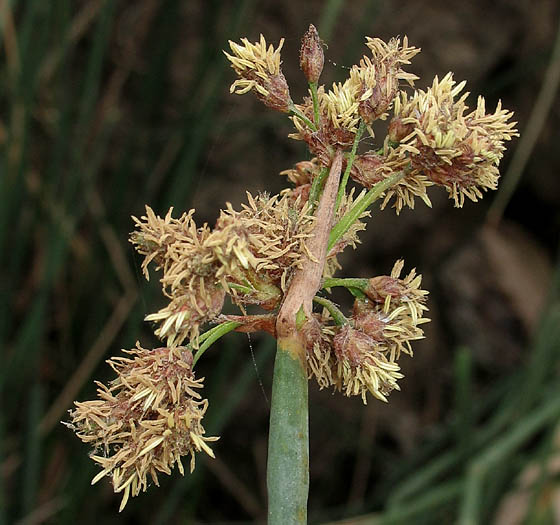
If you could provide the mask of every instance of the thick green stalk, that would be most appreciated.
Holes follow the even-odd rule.
[[[328,239],[342,167],[342,152],[336,150],[315,216],[316,220],[313,234],[308,243],[309,256],[295,272],[277,317],[276,330],[278,343],[273,382],[269,439],[269,450],[267,470],[269,525],[300,524],[306,523],[309,482],[308,433],[308,397],[306,353],[308,342],[305,335],[305,326],[312,317],[313,298],[320,287],[327,251]]]
[[[303,524],[307,522],[307,503],[309,484],[308,417],[308,379],[302,360],[292,354],[287,348],[283,348],[279,340],[275,362],[271,404],[271,411],[268,450],[267,481],[269,498],[268,505],[268,525]]]

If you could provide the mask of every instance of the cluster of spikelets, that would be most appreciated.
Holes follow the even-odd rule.
[[[266,75],[267,64],[274,63],[275,75],[281,75],[279,49],[268,47],[262,35],[257,54],[253,45],[244,40],[241,45],[230,42],[233,55],[227,55],[240,78],[231,88],[244,81],[245,91],[253,89],[268,106],[290,112],[297,132],[290,135],[293,139],[304,140],[321,165],[329,165],[335,147],[350,147],[359,131],[360,122],[373,135],[371,124],[376,120],[386,120],[393,109],[386,136],[380,149],[370,151],[356,157],[350,176],[358,183],[369,189],[394,173],[403,172],[403,179],[386,191],[382,209],[393,199],[397,214],[405,205],[413,208],[416,197],[431,205],[426,190],[431,185],[444,186],[457,207],[462,207],[465,197],[476,202],[486,190],[496,188],[499,174],[497,167],[505,149],[504,144],[518,134],[511,119],[513,113],[502,109],[500,102],[493,113],[486,113],[484,98],[479,96],[476,109],[468,113],[466,102],[468,92],[457,98],[466,82],[456,84],[450,72],[440,81],[437,77],[426,91],[418,90],[409,95],[399,87],[404,80],[410,87],[418,77],[401,69],[421,50],[409,45],[406,37],[391,39],[388,43],[376,38],[367,38],[366,44],[371,54],[363,56],[359,63],[351,68],[348,79],[342,83],[334,83],[330,89],[320,86],[316,92],[319,122],[315,122],[313,98],[310,94],[302,104],[293,104],[286,87],[283,104],[269,103],[261,88],[273,80]],[[311,27],[305,36],[302,48],[301,65],[310,82],[317,82],[323,62],[321,43],[315,29]],[[255,70],[261,75],[249,85],[249,79],[253,79]]]
[[[150,480],[159,485],[158,472],[169,474],[176,463],[180,472],[185,473],[180,457],[191,454],[190,471],[195,467],[195,452],[203,451],[214,458],[213,453],[207,442],[219,439],[215,437],[205,437],[201,421],[207,408],[207,401],[202,399],[197,390],[203,387],[202,380],[196,380],[192,368],[192,354],[188,349],[181,347],[148,350],[138,347],[128,352],[132,358],[114,357],[108,362],[118,376],[107,386],[97,381],[98,400],[75,403],[76,407],[70,413],[72,422],[67,424],[81,440],[93,446],[91,457],[103,469],[92,479],[92,484],[109,475],[116,493],[123,493],[120,511],[124,508],[130,496],[136,496],[147,488]]]
[[[413,356],[411,342],[424,338],[421,325],[430,321],[423,316],[427,308],[425,304],[428,292],[421,289],[421,278],[413,269],[405,278],[399,279],[405,262],[400,260],[395,263],[390,276],[380,276],[365,281],[361,290],[364,296],[355,300],[352,315],[349,319],[338,317],[336,325],[324,318],[320,324],[321,336],[310,338],[308,346],[308,361],[310,377],[315,377],[320,388],[333,387],[347,396],[361,396],[365,405],[368,392],[378,399],[386,402],[388,394],[395,389],[399,390],[397,382],[402,376],[398,362],[401,352]]]
[[[149,277],[147,266],[153,261],[157,269],[162,271],[161,283],[164,294],[170,299],[170,303],[158,312],[147,316],[146,320],[159,323],[155,333],[170,346],[181,343],[188,338],[196,344],[200,325],[216,318],[222,309],[227,292],[237,304],[256,304],[268,309],[276,308],[281,298],[289,270],[299,265],[305,252],[305,239],[309,237],[313,223],[313,216],[299,212],[300,201],[294,202],[287,196],[259,196],[255,198],[248,194],[248,202],[239,213],[228,204],[227,209],[222,211],[214,229],[205,224],[198,228],[192,217],[194,209],[173,220],[170,211],[164,219],[158,216],[147,206],[145,216],[135,220],[138,230],[131,235],[131,240],[140,254],[145,256],[142,267],[146,276]]]
[[[221,213],[213,230],[206,225],[197,228],[192,217],[194,209],[174,220],[170,212],[163,218],[156,216],[148,206],[142,219],[134,218],[138,230],[131,235],[131,240],[139,253],[145,256],[142,266],[145,276],[149,278],[148,265],[153,262],[162,273],[161,282],[164,295],[170,300],[169,304],[156,313],[147,316],[145,320],[157,323],[156,335],[166,341],[167,347],[180,344],[189,338],[196,348],[200,325],[216,319],[221,312],[227,293],[237,305],[254,304],[268,310],[274,310],[281,302],[291,271],[300,266],[303,258],[309,256],[305,241],[311,235],[314,219],[308,212],[308,204],[288,190],[279,196],[260,195],[254,198],[248,193],[248,203],[238,212],[229,205]],[[344,246],[357,244],[357,231],[365,227],[359,220],[342,238],[329,258],[325,278],[336,268],[335,254]],[[344,199],[340,212],[344,212],[352,203],[352,195]]]
[[[334,83],[328,92],[324,86],[319,87],[318,94],[321,126],[317,133],[318,137],[311,137],[309,128],[297,117],[291,117],[297,131],[290,137],[317,144],[317,139],[325,144],[334,145],[333,136],[343,145],[347,142],[351,143],[361,120],[369,127],[376,119],[385,120],[392,102],[398,91],[399,81],[404,80],[412,86],[417,77],[403,70],[402,65],[410,64],[410,60],[421,50],[408,46],[408,41],[405,36],[401,45],[400,39],[391,39],[388,44],[377,38],[367,38],[366,44],[371,52],[371,56],[363,56],[359,63],[351,68],[349,77],[344,83]],[[295,107],[312,119],[313,115],[312,99],[306,98],[304,103]],[[369,128],[372,135],[373,131]]]
[[[327,249],[323,270],[324,288],[340,267],[335,257],[348,246],[356,247],[370,198],[378,187],[383,207],[392,202],[398,214],[404,205],[413,208],[417,197],[430,205],[426,190],[431,184],[445,187],[456,206],[462,206],[466,197],[476,202],[484,190],[495,189],[498,177],[497,166],[504,152],[504,142],[517,135],[510,113],[499,107],[488,115],[481,97],[474,111],[468,112],[463,82],[456,85],[450,73],[429,88],[408,94],[400,89],[403,82],[412,87],[417,77],[403,69],[420,50],[409,45],[406,37],[387,42],[367,37],[368,53],[350,70],[348,79],[329,88],[317,85],[324,65],[322,42],[312,25],[302,41],[300,64],[311,89],[301,104],[294,104],[281,68],[282,39],[276,49],[261,38],[256,44],[242,38],[241,44],[230,42],[231,54],[225,53],[238,77],[230,89],[237,94],[252,92],[268,107],[290,115],[296,130],[290,137],[306,142],[312,157],[283,172],[294,186],[276,195],[248,196],[248,203],[237,212],[229,203],[213,227],[195,225],[193,209],[174,219],[171,210],[162,218],[147,207],[130,239],[143,258],[142,269],[148,280],[150,263],[160,272],[161,289],[169,304],[146,317],[165,346],[150,351],[139,347],[128,352],[130,357],[116,357],[107,361],[118,376],[108,386],[98,383],[98,400],[79,403],[70,412],[70,426],[81,440],[93,446],[92,458],[101,468],[92,483],[109,476],[116,492],[123,493],[121,511],[130,497],[145,491],[150,480],[158,485],[158,473],[169,474],[175,465],[184,473],[181,457],[191,455],[191,471],[197,451],[214,456],[207,443],[218,438],[205,437],[202,419],[208,404],[197,391],[203,382],[194,378],[192,352],[209,333],[200,335],[202,325],[234,318],[239,331],[266,330],[275,334],[275,320],[295,272],[309,260],[317,262],[307,246],[317,225],[313,213],[335,151],[353,149],[343,160],[344,175],[334,211],[334,224],[346,224]],[[346,286],[357,296],[351,317],[346,318],[331,301],[319,295],[314,299],[325,308],[303,324],[309,378],[314,376],[320,388],[331,387],[347,396],[360,396],[366,403],[368,393],[385,402],[402,377],[398,361],[401,353],[412,355],[411,342],[422,338],[427,292],[421,289],[421,277],[412,271],[402,279],[403,261],[397,261],[390,276],[356,280]],[[373,139],[372,122],[389,119],[387,135],[378,149],[357,153],[358,142],[366,129]],[[224,317],[221,313],[227,296],[243,315]],[[261,315],[246,315],[245,305],[257,305],[268,313]],[[363,189],[344,191],[348,176]]]

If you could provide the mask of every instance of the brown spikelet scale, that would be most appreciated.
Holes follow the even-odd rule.
[[[312,23],[303,37],[300,52],[300,66],[309,83],[317,83],[322,72],[324,64],[324,56],[322,43],[319,37],[317,30]]]

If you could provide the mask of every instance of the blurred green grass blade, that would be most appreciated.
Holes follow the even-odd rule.
[[[188,93],[200,93],[205,80],[206,73],[216,61],[217,58],[223,59],[223,56],[216,44],[219,40],[218,29],[216,22],[216,13],[220,12],[220,0],[207,0],[201,23],[205,37],[202,42],[202,50],[197,54],[196,63],[193,69],[193,74],[186,91]],[[248,6],[241,6],[242,10]],[[227,37],[231,38],[232,34]]]
[[[25,73],[33,74],[36,70],[37,60],[32,60],[37,58],[36,52],[33,48],[36,43],[37,32],[38,28],[43,27],[44,17],[41,16],[41,12],[49,8],[46,4],[40,0],[30,0],[21,4],[25,5],[21,22],[18,26],[18,45],[21,61],[22,75],[19,82],[19,88],[25,88],[24,84],[32,78]],[[16,2],[11,7],[15,6]]]
[[[111,40],[110,35],[117,2],[113,0],[105,0],[99,15],[89,56],[83,84],[76,128],[78,138],[82,143],[86,138],[86,131],[92,122],[93,110],[98,97],[103,63],[108,44]],[[81,150],[77,150],[75,154],[81,153]]]
[[[64,224],[55,221],[49,229],[47,235],[48,241],[43,272],[41,279],[40,289],[17,335],[17,341],[14,352],[10,360],[0,376],[0,385],[7,380],[9,384],[25,382],[25,375],[29,374],[32,369],[29,365],[33,360],[41,347],[40,343],[45,323],[49,296],[56,281],[57,276],[67,259],[69,246],[74,229],[79,217],[85,210],[85,201],[74,202],[76,216],[67,219]],[[90,181],[98,171],[103,157],[110,141],[112,127],[107,127],[99,140],[98,146],[85,172],[85,181]]]
[[[217,114],[216,110],[219,106],[219,94],[227,83],[225,81],[227,61],[220,51],[219,47],[215,47],[213,55],[215,57],[208,67],[204,80],[200,85],[204,86],[203,93],[199,92],[194,95],[197,99],[186,113],[183,128],[183,148],[173,172],[171,182],[164,198],[164,209],[175,205],[180,209],[184,209],[187,197],[193,185],[198,161],[202,152],[207,144]],[[256,4],[256,0],[244,0],[235,8],[227,34],[232,35],[238,34],[247,19],[250,19],[250,13]],[[225,48],[225,42],[221,43]]]
[[[504,389],[499,391],[503,393],[503,401],[493,409],[493,416],[474,432],[472,440],[467,450],[462,450],[458,447],[454,447],[436,457],[422,467],[415,469],[410,476],[401,483],[395,486],[389,497],[389,507],[401,505],[414,494],[450,473],[456,472],[461,467],[461,463],[470,457],[472,453],[483,446],[501,432],[515,416],[518,401],[517,396],[519,392],[519,383],[522,378],[521,374],[516,374],[504,383]]]
[[[69,471],[67,480],[61,490],[65,502],[65,506],[57,516],[56,525],[75,525],[77,516],[83,515],[85,504],[91,511],[91,504],[87,504],[93,497],[91,484],[91,480],[97,472],[97,468],[94,465],[93,461],[89,458],[84,444],[80,443],[75,446],[71,447],[70,455],[73,465]],[[94,499],[95,503],[99,504],[103,500],[98,499]],[[93,523],[89,519],[86,523]],[[99,521],[94,519],[93,522],[96,523]]]
[[[29,256],[30,246],[33,238],[32,229],[40,223],[41,214],[38,200],[44,198],[44,194],[42,190],[38,195],[27,195],[28,206],[23,207],[25,210],[24,214],[19,214],[20,220],[20,229],[16,237],[17,242],[11,243],[12,248],[10,252],[11,257],[9,263],[8,274],[14,276],[19,275],[21,269],[26,267],[28,263],[25,259]],[[52,143],[50,159],[49,163],[42,174],[41,178],[45,185],[44,190],[48,190],[50,185],[54,194],[57,188],[50,182],[56,179],[62,171],[61,159],[68,150],[69,139],[68,141],[70,116],[67,94],[59,98],[59,114],[63,116],[57,120],[55,131],[55,138]],[[4,323],[11,326],[11,317],[13,313],[9,307],[0,314]],[[33,101],[27,100],[27,112],[31,113]],[[10,200],[17,202],[17,193],[10,192]],[[20,180],[23,185],[24,164],[20,173]],[[32,61],[26,60],[25,68],[30,68]],[[48,25],[44,22],[40,21],[39,29]],[[6,333],[4,329],[0,329],[0,337]],[[27,76],[35,78],[30,72]],[[35,68],[39,67],[40,63],[36,63]],[[44,50],[41,45],[41,53]],[[35,31],[39,30],[35,26]]]
[[[0,476],[0,525],[5,525],[9,522],[7,520],[9,499],[8,494],[8,488],[6,485],[6,476]],[[3,463],[7,457],[6,442],[6,433],[5,424],[6,418],[4,412],[0,410],[0,457]],[[4,400],[4,396],[0,394],[0,399]]]
[[[75,141],[72,151],[72,158],[70,172],[63,195],[64,206],[68,209],[76,197],[77,190],[83,182],[84,165],[83,160],[86,147],[92,128],[94,114],[93,113],[98,96],[101,79],[103,61],[106,53],[112,27],[117,2],[110,0],[105,0],[98,19],[92,44],[90,51],[84,80],[82,88],[76,127],[74,131],[75,135]]]
[[[479,517],[482,497],[481,490],[483,478],[484,477],[482,471],[477,469],[472,469],[468,471],[465,482],[458,523],[460,525],[477,525],[479,522]]]
[[[363,13],[357,21],[357,26],[353,28],[352,33],[348,39],[348,43],[345,47],[343,58],[343,64],[352,64],[357,62],[359,57],[364,54],[367,49],[365,46],[365,36],[373,37],[378,35],[373,35],[371,30],[384,6],[384,2],[377,0],[369,0],[363,8]]]
[[[495,224],[500,221],[519,183],[539,137],[555,103],[560,85],[560,21],[559,21],[556,34],[555,42],[551,58],[539,92],[527,123],[516,148],[507,171],[503,177],[496,195],[488,212],[488,221]]]
[[[219,433],[224,428],[243,399],[249,387],[256,379],[256,375],[255,364],[257,369],[262,368],[272,358],[275,345],[275,340],[266,334],[262,339],[255,351],[255,363],[250,359],[248,355],[245,355],[247,362],[228,391],[226,396],[221,401],[219,405],[208,418],[208,428],[211,433]]]
[[[172,52],[177,43],[181,28],[179,26],[180,17],[179,12],[180,0],[164,0],[161,4],[154,26],[149,38],[151,45],[151,55],[145,79],[140,88],[139,101],[146,121],[151,122],[161,115],[157,114],[160,109],[167,83],[169,82],[168,73],[170,69],[170,61]]]
[[[455,406],[457,419],[456,430],[456,438],[460,449],[467,450],[472,439],[473,427],[473,405],[472,380],[472,370],[473,366],[472,359],[472,355],[469,349],[461,346],[456,352],[454,368],[455,368]]]
[[[21,228],[21,210],[25,210],[24,201],[25,190],[24,177],[28,162],[29,133],[30,119],[33,109],[33,100],[36,72],[41,57],[44,52],[47,35],[47,25],[41,19],[41,12],[45,10],[45,3],[35,0],[31,0],[26,3],[18,33],[19,70],[11,96],[9,124],[7,140],[3,151],[0,199],[0,247],[4,250],[13,266],[13,260],[17,258],[27,244],[29,238]]]
[[[22,507],[23,515],[31,514],[36,504],[41,468],[41,438],[39,432],[39,424],[44,408],[44,400],[43,389],[40,383],[35,383],[31,388],[29,392],[29,407],[27,413],[27,430],[25,451],[24,468],[23,488],[21,494]]]
[[[560,415],[560,392],[556,389],[549,393],[551,399],[542,406],[534,409],[531,413],[517,423],[510,431],[506,433],[473,459],[468,467],[464,494],[461,508],[459,524],[464,525],[470,525],[478,523],[481,506],[483,487],[486,475],[498,466],[500,462],[504,461],[531,437],[552,421],[556,421]]]
[[[500,463],[499,468],[494,468],[490,476],[487,477],[481,501],[480,512],[480,521],[484,523],[492,522],[492,518],[501,502],[514,485],[516,476],[519,472],[527,458],[523,458],[521,453],[515,453],[512,457]]]
[[[427,523],[437,523],[442,521],[436,519],[435,512],[440,508],[450,504],[460,497],[463,486],[462,482],[458,481],[452,481],[434,487],[407,503],[384,514],[378,518],[372,518],[371,525],[406,525],[419,522],[422,517],[427,518]]]
[[[432,485],[436,480],[452,470],[464,457],[463,452],[459,450],[453,449],[448,452],[446,452],[435,458],[426,466],[416,471],[403,483],[395,488],[394,492],[388,502],[388,506],[389,510],[396,509],[405,505],[404,501],[406,501],[406,506],[413,495],[420,492],[423,488]]]
[[[560,414],[560,391],[556,390],[552,390],[547,393],[552,398],[542,406],[534,409],[526,416],[522,419],[508,432],[500,439],[474,459],[472,461],[471,465],[477,465],[479,469],[488,470],[493,465],[503,460],[524,443],[527,438],[541,429],[541,427],[551,421]]]
[[[371,494],[370,499],[377,505],[385,506],[388,502],[393,503],[410,494],[410,489],[414,490],[413,476],[425,468],[429,468],[432,460],[436,461],[442,450],[449,449],[454,442],[456,434],[457,417],[448,425],[442,425],[434,431],[432,438],[407,460],[396,465],[394,471],[376,487],[375,492]],[[491,414],[497,413],[501,399],[505,399],[518,383],[518,379],[515,375],[498,381],[490,391],[482,398],[477,397],[474,401],[473,412],[473,417],[475,421],[486,418]],[[502,423],[498,422],[497,428],[501,427]]]
[[[0,374],[0,391],[9,386],[20,385],[21,388],[27,384],[27,376],[31,373],[36,370],[36,361],[37,351],[40,347],[39,342],[43,333],[45,322],[45,313],[47,305],[47,298],[45,293],[41,293],[35,300],[20,330],[11,354],[9,358],[5,363]],[[19,409],[18,403],[11,403],[5,407],[6,414],[13,415],[15,411]],[[27,353],[30,348],[36,351]]]
[[[340,18],[340,12],[344,5],[344,0],[328,0],[321,14],[318,26],[318,30],[321,37],[324,40],[328,43],[332,36],[333,31],[337,22]]]
[[[538,467],[538,477],[532,485],[529,506],[526,514],[525,521],[528,524],[534,524],[542,522],[543,508],[542,502],[547,500],[547,496],[551,488],[554,484],[555,473],[551,467],[556,459],[558,451],[557,439],[558,439],[559,424],[557,423],[550,428],[548,435],[537,455],[534,461],[534,465]]]
[[[521,412],[528,409],[541,394],[542,390],[542,385],[547,382],[547,378],[555,374],[555,370],[554,365],[559,362],[560,354],[560,305],[553,305],[545,316],[538,330],[537,337],[527,370],[525,379],[521,388],[522,395],[519,404],[518,410]]]
[[[46,316],[46,306],[48,290],[52,287],[60,268],[64,264],[72,229],[75,219],[66,225],[66,231],[59,231],[60,225],[55,222],[48,235],[46,262],[44,272],[41,278],[41,290],[24,321],[18,336],[12,363],[8,368],[7,376],[14,380],[17,376],[21,380],[21,375],[26,368],[23,364],[33,358],[27,351],[35,352],[40,346],[41,330],[40,325]],[[115,2],[106,2],[103,23],[99,24],[97,44],[93,46],[88,69],[88,73],[81,105],[82,123],[77,127],[82,128],[86,125],[84,120],[91,111],[96,93],[95,85],[99,80],[99,73],[103,56],[104,42],[107,38],[108,25]],[[61,125],[58,146],[59,156],[64,145],[66,150],[72,150],[76,159],[76,164],[80,163],[78,148],[69,148],[68,131],[63,125],[68,122],[63,116]],[[72,200],[81,179],[77,170],[72,175],[65,190],[67,203]],[[48,175],[55,178],[57,173],[61,171],[60,158],[51,157],[52,161]],[[22,259],[23,249],[15,249],[11,251],[15,262]],[[21,38],[23,42],[29,37],[24,20]],[[32,46],[25,43],[20,47],[28,53],[32,52]],[[38,61],[28,60],[26,68],[31,69],[30,64],[35,63],[35,70],[39,65]],[[23,78],[33,77],[34,73],[22,74]],[[24,169],[22,165],[19,179],[22,180]],[[20,248],[24,240],[29,236],[21,236]],[[43,20],[38,28],[46,25]],[[10,312],[6,312],[9,321]],[[61,212],[68,206],[63,206]]]
[[[503,401],[496,409],[492,418],[474,433],[468,450],[453,449],[437,457],[425,466],[417,470],[403,483],[396,486],[389,499],[389,508],[397,506],[438,479],[459,468],[462,461],[466,460],[471,453],[489,445],[488,442],[502,435],[508,424],[515,424],[543,394],[543,385],[548,383],[550,376],[555,377],[555,367],[560,357],[560,309],[556,303],[560,287],[560,265],[551,287],[550,307],[543,317],[529,361],[516,377],[512,377],[510,391],[504,395]],[[477,476],[473,474],[474,478],[468,486],[477,487]],[[476,493],[468,497],[476,501]],[[465,504],[469,509],[471,505],[467,500]],[[511,436],[510,430],[504,435]]]

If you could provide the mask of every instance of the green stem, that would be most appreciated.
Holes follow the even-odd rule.
[[[291,105],[290,107],[289,105],[290,114],[291,114],[297,117],[301,120],[313,131],[317,131],[317,129],[316,125],[293,105]]]
[[[352,225],[367,209],[371,204],[381,196],[384,192],[408,174],[406,169],[392,175],[381,181],[371,188],[362,198],[357,201],[349,212],[345,214],[337,224],[332,229],[329,237],[328,250],[329,252],[338,241],[348,230]]]
[[[362,136],[366,126],[364,121],[361,120],[357,131],[354,140],[352,148],[347,160],[347,165],[340,184],[337,196],[335,211],[339,208],[341,200],[345,193],[346,186],[348,181],[352,166],[354,161],[361,136]]]
[[[294,273],[276,320],[277,348],[272,391],[267,472],[268,504],[268,525],[293,524],[305,524],[307,517],[307,502],[309,486],[309,447],[307,349],[308,343],[304,326],[297,327],[302,316],[297,314],[301,309],[308,319],[312,316],[313,299],[320,286],[326,258],[326,249],[342,167],[342,151],[336,149],[315,216],[316,220],[311,237],[307,244],[308,256]]]
[[[317,82],[310,82],[309,85],[313,104],[314,120],[316,126],[319,126],[320,120],[319,105],[317,89]]]
[[[231,288],[244,293],[245,294],[249,294],[254,293],[255,289],[249,286],[241,285],[236,283],[228,282],[227,285]]]
[[[311,204],[312,208],[312,213],[315,209],[324,185],[324,183],[329,172],[328,168],[325,167],[321,169],[319,174],[313,181],[310,190],[309,199],[308,199]]]
[[[286,347],[285,349],[279,339],[275,362],[271,401],[267,475],[268,501],[268,525],[306,524],[307,520],[307,501],[309,485],[308,414],[308,382],[305,364]]]
[[[334,321],[337,326],[342,326],[348,324],[348,320],[337,306],[331,301],[325,298],[319,296],[315,296],[313,300],[316,303],[326,308],[332,316]]]
[[[364,292],[368,284],[368,279],[360,278],[332,278],[330,279],[325,279],[323,283],[323,288],[330,288],[339,286],[347,288],[348,291],[357,298],[364,299],[367,297]]]
[[[203,342],[197,350],[193,358],[193,367],[206,350],[216,341],[223,336],[240,326],[243,323],[232,321],[228,321],[210,329],[199,337],[199,342]],[[188,348],[192,347],[189,343]]]
[[[329,278],[323,280],[323,288],[341,287],[352,288],[356,288],[362,291],[365,290],[369,282],[369,280],[365,278]]]

